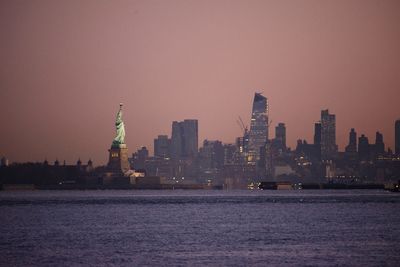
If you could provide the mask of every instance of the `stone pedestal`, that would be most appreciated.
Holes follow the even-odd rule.
[[[108,170],[116,174],[123,175],[126,171],[130,170],[130,165],[128,161],[128,150],[125,144],[122,144],[118,145],[112,145],[110,149],[109,150],[109,155]]]

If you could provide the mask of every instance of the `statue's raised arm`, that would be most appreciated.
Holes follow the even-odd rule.
[[[113,141],[112,145],[114,146],[118,146],[122,144],[125,144],[125,130],[124,123],[122,119],[122,108],[123,104],[121,102],[120,107],[118,113],[117,113],[115,125],[116,125],[116,135]]]

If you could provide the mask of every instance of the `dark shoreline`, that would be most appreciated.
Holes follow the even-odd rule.
[[[176,185],[172,184],[165,184],[150,186],[140,187],[133,185],[120,184],[110,185],[90,185],[72,184],[50,185],[17,184],[5,184],[0,187],[0,191],[28,190],[26,191],[35,190],[222,190],[227,189],[222,186],[211,186],[199,184]],[[385,190],[396,191],[395,188],[389,188],[382,184],[334,184],[326,183],[322,184],[314,183],[310,183],[295,185],[289,189],[279,189],[279,183],[275,182],[262,182],[259,186],[259,190],[361,190]],[[234,189],[250,190],[243,188],[232,188]]]

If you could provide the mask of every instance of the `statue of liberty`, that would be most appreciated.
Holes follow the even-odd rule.
[[[125,136],[125,130],[124,123],[122,119],[122,108],[123,104],[121,103],[120,102],[120,107],[118,112],[117,115],[115,124],[116,126],[116,135],[113,141],[112,146],[113,147],[118,147],[122,144],[125,144],[125,140],[124,142]]]

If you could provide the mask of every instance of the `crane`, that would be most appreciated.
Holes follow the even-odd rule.
[[[238,118],[236,121],[238,124],[243,133],[246,133],[248,129],[247,125],[246,127],[241,117],[239,115]]]

